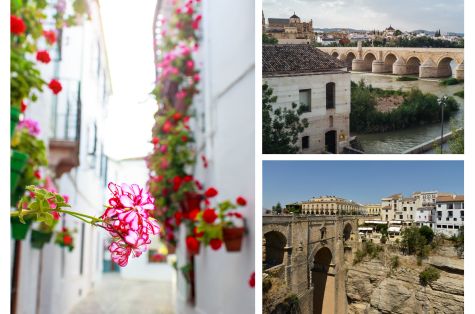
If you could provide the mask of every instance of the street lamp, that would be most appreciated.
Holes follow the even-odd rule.
[[[447,96],[444,96],[440,98],[439,97],[437,101],[441,108],[441,129],[440,148],[440,153],[443,154],[443,133],[444,115],[444,107],[447,102],[448,98]]]

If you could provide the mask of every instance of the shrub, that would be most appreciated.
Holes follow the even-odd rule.
[[[460,90],[462,91],[455,92],[454,95],[459,97],[464,98],[464,90]]]
[[[445,86],[451,85],[455,85],[463,82],[464,81],[463,79],[461,80],[451,77],[440,81],[440,85]]]
[[[391,259],[391,269],[396,269],[400,266],[399,257],[397,256],[392,256]]]
[[[431,266],[427,266],[419,275],[419,280],[421,285],[426,286],[434,281],[435,281],[440,278],[440,271],[437,269]]]
[[[434,237],[434,233],[432,229],[430,227],[426,226],[422,226],[419,230],[419,233],[426,238],[427,242],[427,243],[431,243]]]

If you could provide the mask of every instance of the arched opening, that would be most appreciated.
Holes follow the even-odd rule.
[[[332,258],[332,253],[326,246],[317,251],[314,257],[314,263],[312,269],[313,298],[313,314],[321,314],[334,313],[334,287],[335,283],[333,274],[328,275]]]
[[[352,229],[352,227],[350,223],[347,223],[344,228],[343,233],[343,237],[344,241],[348,241],[351,237]]]
[[[393,73],[393,64],[395,63],[397,59],[395,55],[391,53],[387,55],[384,61],[385,63],[385,71],[391,73]]]
[[[457,65],[454,59],[449,57],[445,57],[439,61],[438,66],[437,64],[438,69],[437,74],[438,72],[438,77],[451,77],[454,72]]]
[[[335,84],[334,82],[330,82],[326,84],[326,109],[334,109],[335,107]]]
[[[352,64],[353,60],[357,57],[356,56],[353,52],[348,52],[346,59],[346,62],[348,70],[351,70],[352,68]]]
[[[332,130],[325,133],[325,148],[326,152],[330,153],[335,154],[337,153],[336,144],[336,131],[334,130]]]
[[[406,65],[406,74],[419,74],[419,70],[421,63],[421,61],[416,57],[411,57],[407,60]]]
[[[338,52],[337,53],[336,51],[332,53],[332,56],[336,58],[338,58],[339,55]]]
[[[364,58],[364,62],[365,66],[364,67],[365,71],[372,71],[372,64],[376,59],[375,55],[371,53],[367,53]]]
[[[265,241],[265,251],[264,266],[264,270],[284,263],[284,249],[286,245],[286,237],[282,233],[275,231],[270,231],[264,235]]]

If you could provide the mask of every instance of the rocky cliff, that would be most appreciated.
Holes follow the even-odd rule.
[[[375,259],[350,266],[347,271],[346,287],[348,302],[348,313],[355,314],[400,313],[400,314],[415,313],[425,314],[430,313],[463,313],[464,307],[464,292],[463,261],[456,257],[438,256],[432,256],[418,267],[414,257],[399,256],[401,266],[391,271],[387,261]],[[428,264],[440,269],[440,278],[425,287],[419,283],[419,274]]]

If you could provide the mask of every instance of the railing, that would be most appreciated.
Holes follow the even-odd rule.
[[[63,91],[58,94],[54,115],[54,122],[52,128],[52,134],[51,138],[54,140],[73,141],[80,141],[81,117],[81,81],[68,81],[62,80],[63,87]]]

